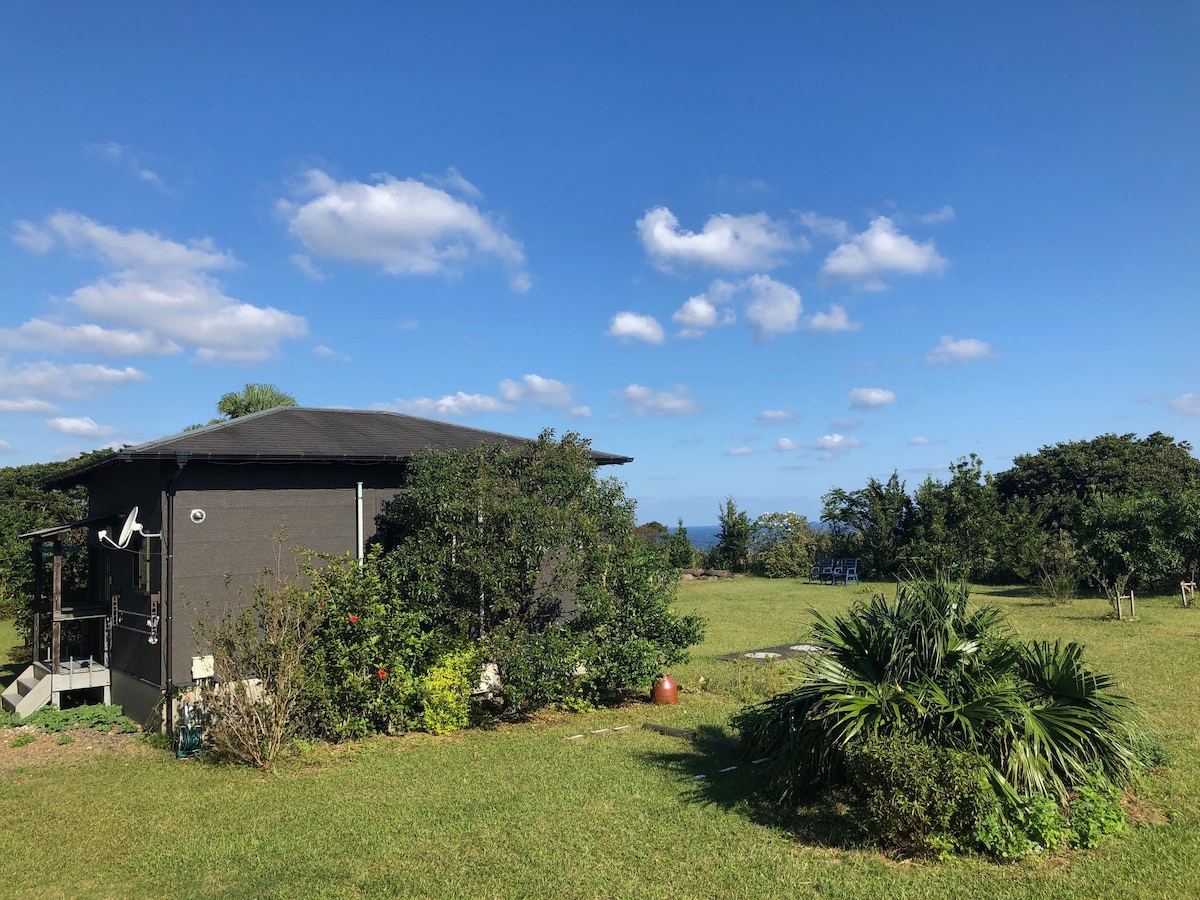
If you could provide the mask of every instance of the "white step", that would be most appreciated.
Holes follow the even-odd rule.
[[[43,667],[31,665],[7,687],[0,697],[0,704],[4,711],[17,713],[21,717],[29,716],[51,701],[51,679]]]

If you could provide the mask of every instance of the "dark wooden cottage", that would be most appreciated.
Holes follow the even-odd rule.
[[[527,439],[389,412],[285,407],[262,412],[128,448],[68,473],[59,484],[86,484],[90,496],[87,520],[31,533],[41,577],[35,605],[35,648],[43,631],[49,631],[49,657],[36,660],[4,694],[4,707],[27,713],[47,703],[58,704],[67,692],[89,690],[142,722],[160,721],[163,699],[211,674],[211,658],[197,655],[196,627],[205,610],[211,615],[214,601],[235,606],[265,569],[277,565],[280,529],[286,533],[285,544],[331,554],[359,553],[374,533],[376,516],[404,484],[408,461],[423,450],[469,450],[483,444],[522,445]],[[64,535],[86,529],[89,573],[86,596],[73,597],[63,592]],[[631,458],[594,451],[596,465],[623,464]]]

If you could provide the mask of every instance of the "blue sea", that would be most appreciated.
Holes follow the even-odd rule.
[[[685,524],[685,529],[691,542],[698,550],[706,551],[716,546],[721,529],[721,525],[710,525],[694,526]],[[670,527],[669,532],[674,533],[678,528]]]

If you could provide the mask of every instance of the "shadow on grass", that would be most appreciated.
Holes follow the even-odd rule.
[[[864,837],[839,796],[813,797],[810,803],[794,809],[785,808],[774,800],[773,783],[775,774],[769,761],[756,766],[740,747],[728,745],[729,738],[718,727],[701,726],[692,740],[663,735],[664,749],[640,754],[644,761],[677,777],[681,783],[680,798],[682,802],[716,806],[744,816],[756,824],[787,832],[801,843],[814,847],[833,850],[862,849]]]
[[[20,645],[9,648],[0,649],[0,690],[8,686],[29,663],[30,655],[28,649]]]

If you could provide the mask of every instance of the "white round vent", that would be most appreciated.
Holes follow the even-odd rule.
[[[204,522],[206,518],[206,512],[202,509],[192,509],[189,515],[190,521],[195,524],[200,524]]]

